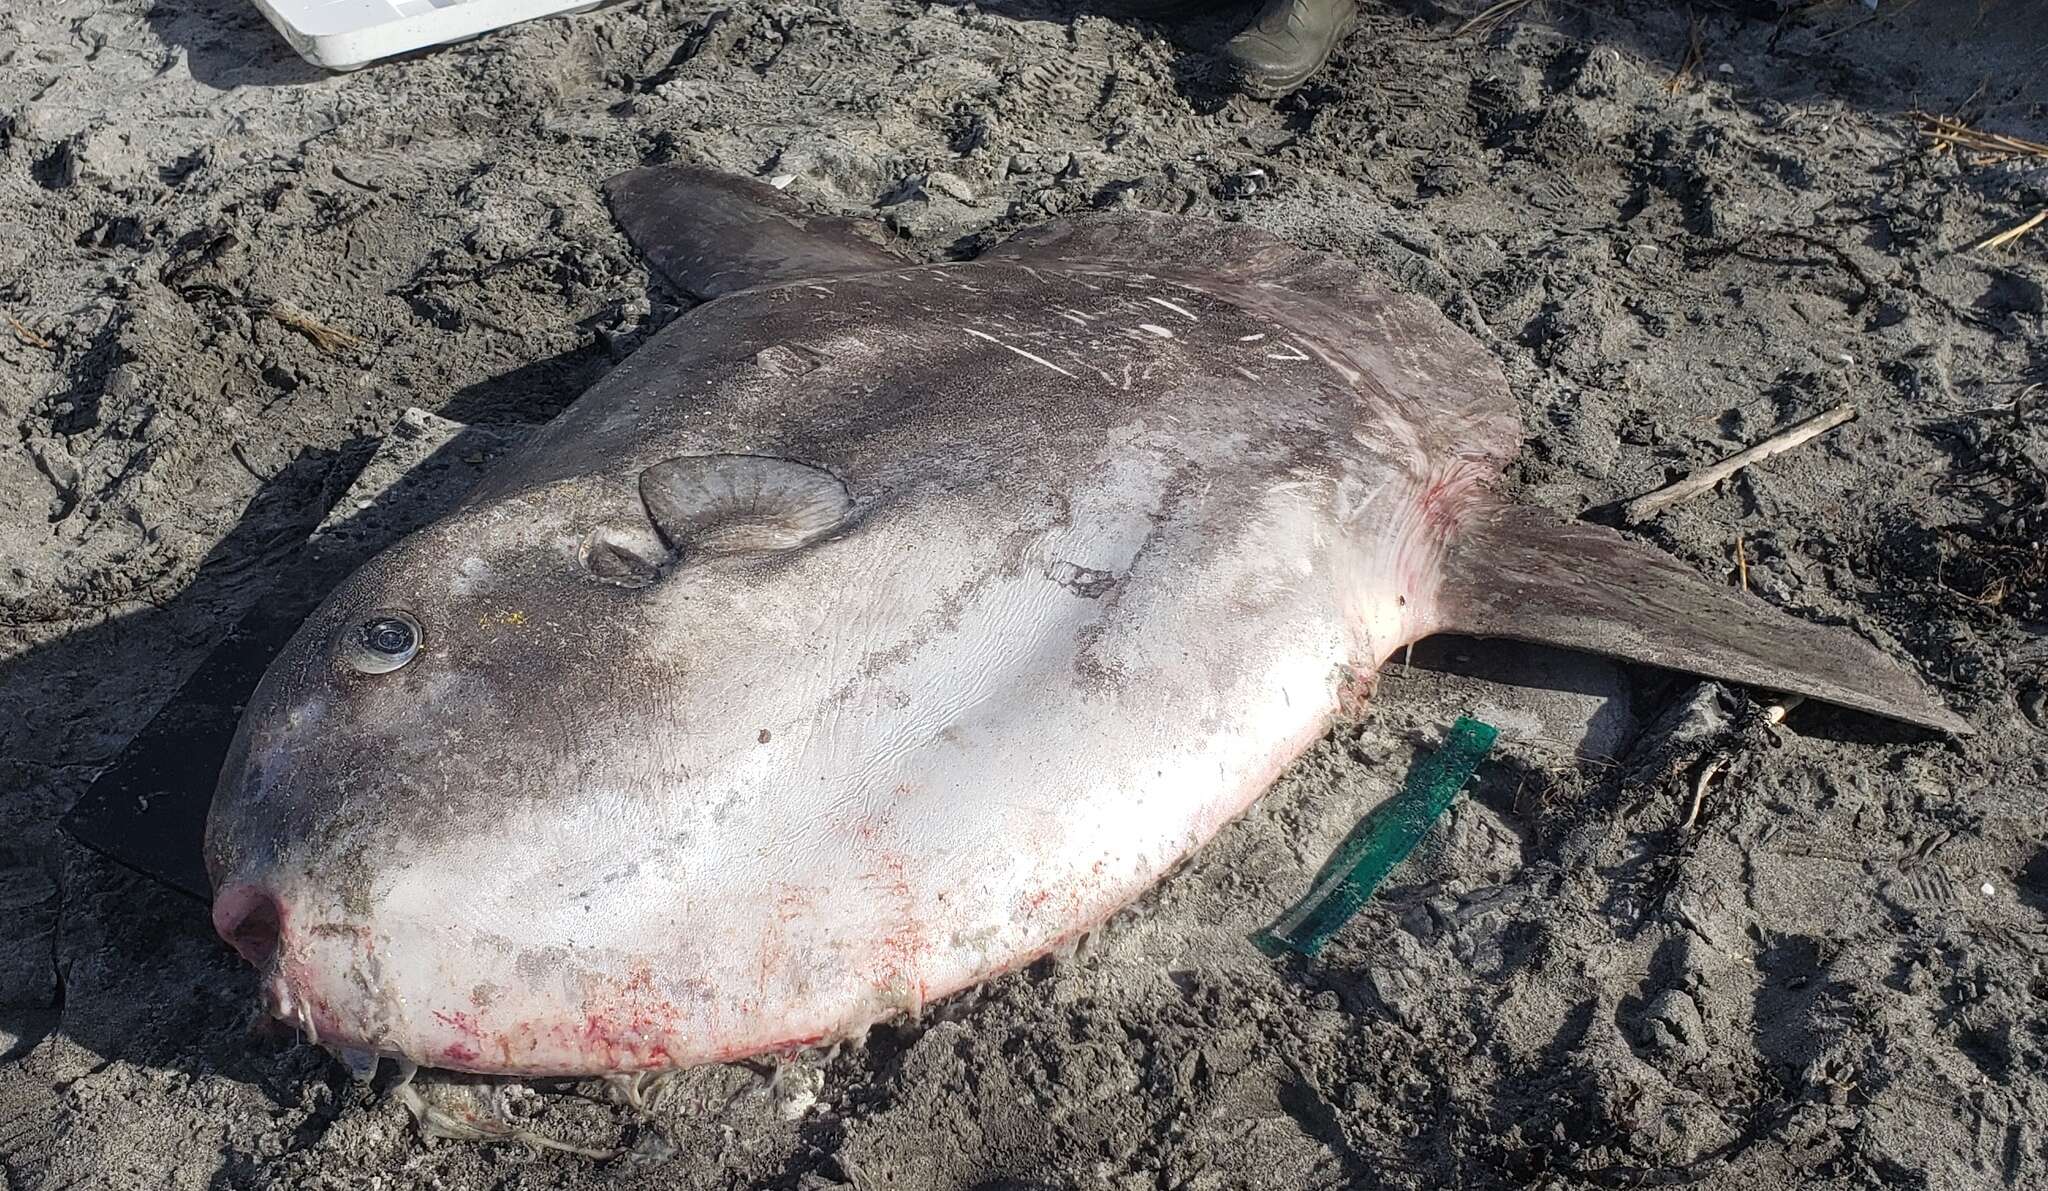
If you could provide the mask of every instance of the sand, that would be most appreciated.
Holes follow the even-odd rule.
[[[1171,30],[1059,4],[979,8],[882,0],[614,5],[338,78],[307,69],[240,0],[12,0],[0,14],[0,409],[15,434],[0,463],[0,1187],[736,1187],[831,1188],[2044,1187],[2048,1177],[2048,398],[2025,398],[2048,374],[2048,229],[1981,252],[1969,246],[2048,207],[2048,159],[1933,152],[1909,112],[1957,113],[1983,129],[2048,140],[2048,13],[2025,0],[1697,4],[1698,62],[1680,4],[1535,4],[1484,33],[1453,34],[1477,6],[1367,2],[1358,33],[1305,92],[1264,105],[1216,89],[1207,57],[1232,18]],[[1982,733],[1961,745],[1807,704],[1773,730],[1749,706],[1663,675],[1596,668],[1588,694],[1531,692],[1544,661],[1440,642],[1296,766],[1252,813],[1078,955],[1045,962],[830,1056],[684,1074],[645,1112],[592,1085],[489,1090],[538,1131],[620,1158],[424,1139],[398,1099],[356,1086],[321,1052],[256,1027],[253,976],[212,936],[201,907],[72,843],[56,820],[258,597],[303,565],[300,546],[408,408],[490,428],[546,420],[680,309],[608,221],[594,184],[614,169],[674,158],[777,177],[807,204],[881,221],[922,257],[958,255],[1050,213],[1127,204],[1246,220],[1379,269],[1440,305],[1501,357],[1529,425],[1517,494],[1573,514],[1632,496],[1842,400],[1858,420],[1660,515],[1638,532],[1708,574],[1727,577],[1801,617],[1853,626],[1928,675]],[[1316,963],[1269,960],[1248,944],[1461,709],[1522,725],[1419,853]],[[1604,760],[1574,761],[1561,723],[1599,713]],[[1726,758],[1690,829],[1691,775],[1708,755]]]

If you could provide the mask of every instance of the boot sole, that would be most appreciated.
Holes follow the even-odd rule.
[[[1323,68],[1338,46],[1351,35],[1357,25],[1357,13],[1355,9],[1341,22],[1337,33],[1332,40],[1330,51],[1306,69],[1283,76],[1251,74],[1239,67],[1232,67],[1241,91],[1253,98],[1263,101],[1277,100],[1299,88]]]

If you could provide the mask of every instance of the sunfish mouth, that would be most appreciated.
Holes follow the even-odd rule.
[[[690,169],[656,168],[613,180],[614,211],[657,268],[705,302],[669,326],[494,470],[453,512],[386,550],[330,596],[282,653],[248,704],[208,822],[215,929],[260,972],[269,1009],[331,1049],[471,1072],[569,1076],[686,1066],[828,1042],[1026,963],[1127,906],[1253,802],[1280,770],[1360,701],[1381,661],[1415,639],[1443,631],[1547,643],[1799,694],[1954,733],[1969,730],[1919,682],[1857,636],[1799,622],[1614,532],[1506,504],[1494,490],[1521,432],[1498,364],[1435,309],[1341,263],[1245,228],[1134,213],[1087,217],[1028,232],[971,263],[913,266],[766,187]]]

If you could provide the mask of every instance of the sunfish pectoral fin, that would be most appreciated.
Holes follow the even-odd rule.
[[[696,166],[666,165],[630,170],[607,179],[603,186],[615,219],[650,264],[676,287],[702,300],[765,285],[900,268],[906,263],[863,236],[850,221],[811,214],[782,192],[752,180]]]
[[[1540,509],[1500,505],[1478,513],[1449,546],[1439,598],[1438,630],[1561,646],[1812,698],[1959,736],[1974,731],[1919,679],[1847,629],[1809,624],[1705,578],[1675,559],[1606,527],[1563,520]]]
[[[647,467],[639,476],[639,490],[650,521],[674,555],[729,554],[787,550],[803,546],[838,529],[853,512],[853,498],[843,482],[831,472],[801,462],[769,456],[722,454],[675,457]]]

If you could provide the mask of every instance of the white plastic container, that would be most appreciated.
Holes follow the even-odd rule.
[[[259,8],[293,48],[311,63],[330,70],[344,71],[424,48],[451,43],[538,18],[597,7],[602,0],[254,0]]]

